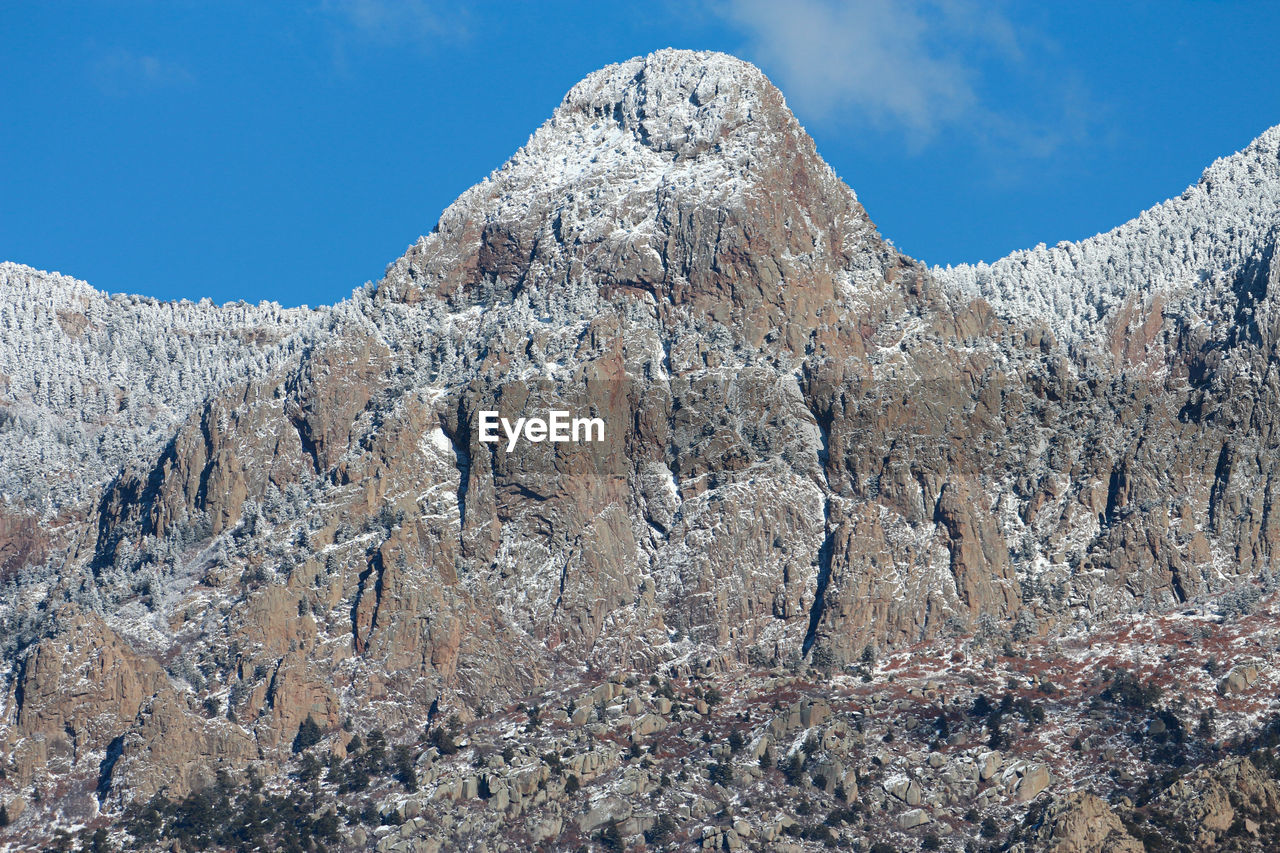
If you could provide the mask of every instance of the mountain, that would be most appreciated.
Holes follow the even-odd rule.
[[[0,267],[0,446],[3,669],[1,798],[11,847],[42,849],[59,831],[137,849],[509,849],[514,844],[805,849],[841,843],[1070,850],[1261,844],[1280,837],[1280,787],[1274,778],[1275,580],[1276,323],[1277,130],[1210,168],[1197,186],[1108,234],[971,267],[930,269],[889,245],[757,68],[722,54],[662,51],[590,74],[507,164],[461,196],[378,282],[320,310],[163,302],[102,294],[83,283],[10,264]],[[481,441],[492,412],[513,421],[555,411],[601,421],[602,441]]]

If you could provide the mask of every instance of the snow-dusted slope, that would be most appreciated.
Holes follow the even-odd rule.
[[[82,281],[12,263],[2,263],[0,275],[0,496],[43,514],[54,513],[93,497],[121,466],[153,457],[182,421],[209,395],[229,382],[260,374],[300,345],[299,332],[316,326],[323,312],[282,308],[276,303],[214,305],[210,300],[167,302],[136,296],[104,294]]]
[[[435,228],[393,265],[380,287],[381,297],[412,299],[420,289],[451,296],[461,279],[501,277],[512,270],[493,268],[488,262],[497,255],[529,259],[518,284],[631,282],[664,276],[666,287],[679,291],[692,284],[697,260],[679,255],[712,250],[719,230],[703,230],[697,247],[674,246],[672,236],[694,209],[748,215],[766,228],[788,194],[829,200],[830,208],[814,212],[814,219],[829,217],[834,224],[809,220],[785,223],[804,239],[794,245],[797,266],[827,255],[864,252],[880,242],[854,194],[817,155],[813,142],[788,109],[781,95],[757,67],[721,53],[663,50],[595,71],[572,89],[552,116],[506,164],[466,192],[444,212]],[[881,267],[868,257],[842,271],[857,280],[877,277]],[[569,258],[583,265],[572,270],[555,266]]]
[[[1271,251],[1280,219],[1280,129],[1280,125],[1265,132],[1243,151],[1215,162],[1180,196],[1156,206],[1111,231],[1079,242],[1019,251],[995,262],[936,269],[935,273],[967,295],[983,297],[1007,318],[1037,317],[1046,321],[1063,343],[1079,343],[1095,340],[1104,330],[1101,322],[1136,294],[1186,291],[1185,308],[1194,314],[1205,311],[1216,292]]]

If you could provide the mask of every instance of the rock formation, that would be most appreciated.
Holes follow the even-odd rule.
[[[877,656],[927,647],[937,673],[974,644],[1023,654],[1128,619],[1226,600],[1251,604],[1271,588],[1278,413],[1276,215],[1280,207],[1280,130],[1211,167],[1196,187],[1109,234],[970,268],[930,269],[887,244],[759,70],[725,55],[663,50],[589,75],[508,163],[461,196],[382,278],[338,305],[312,311],[110,298],[81,283],[10,264],[0,267],[0,453],[6,461],[0,510],[4,688],[0,734],[7,761],[0,799],[24,804],[23,833],[38,825],[31,802],[82,827],[147,803],[202,796],[252,768],[256,779],[285,779],[302,724],[311,719],[341,763],[353,728],[409,744],[452,714],[459,733],[536,696],[647,679],[744,678],[787,671],[875,681]],[[1063,791],[1042,758],[985,773],[968,754],[936,765],[950,792],[928,800],[908,776],[863,790],[904,807],[892,831],[951,834],[940,812],[978,797],[1007,818],[1058,797],[1018,842],[1029,849],[1130,851],[1138,843],[1102,799]],[[609,829],[632,837],[657,830],[632,805],[653,774],[570,820],[550,791],[553,763],[530,751],[507,774],[433,775],[434,799],[502,801],[502,811],[539,808],[531,840],[559,845]],[[774,758],[801,755],[817,797],[858,797],[852,716],[830,725],[807,704],[770,735]],[[603,419],[605,442],[500,446],[478,440],[480,411],[527,417],[559,407]],[[631,692],[625,715],[633,743],[667,737],[679,753],[669,697]],[[722,822],[698,838],[705,848],[819,843],[779,822],[764,828]],[[613,688],[564,714],[566,728],[612,721]],[[701,686],[677,719],[710,721],[716,712]],[[1244,702],[1259,678],[1226,678],[1221,702]],[[826,726],[812,751],[783,741]],[[618,759],[571,774],[584,785]],[[1225,792],[1251,790],[1241,774],[1218,784]],[[390,846],[361,830],[344,844]],[[707,778],[727,792],[723,768]]]

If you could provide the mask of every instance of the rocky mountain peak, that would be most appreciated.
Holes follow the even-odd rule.
[[[607,67],[589,75],[569,92],[550,122],[552,127],[585,119],[589,122],[612,122],[652,150],[688,157],[712,150],[737,134],[786,133],[800,130],[779,92],[756,66],[726,54],[667,49]]]
[[[773,301],[802,279],[825,291],[806,301],[826,302],[837,297],[836,279],[881,279],[887,250],[854,195],[822,159],[776,89],[756,67],[724,54],[666,50],[605,68],[574,86],[546,124],[502,167],[446,209],[435,229],[390,268],[378,291],[383,300],[417,302],[429,293],[453,303],[472,301],[479,292],[511,292],[535,280],[565,286],[585,283],[650,295],[659,303],[705,302],[703,308]],[[764,286],[744,293],[735,285],[748,276]]]

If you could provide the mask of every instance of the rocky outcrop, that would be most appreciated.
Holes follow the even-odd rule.
[[[1046,812],[1032,842],[1024,842],[1013,849],[1020,851],[1042,850],[1048,853],[1141,853],[1145,849],[1142,843],[1129,834],[1121,820],[1104,800],[1088,792],[1080,791],[1072,794],[1052,804]]]
[[[1151,809],[1167,822],[1175,822],[1186,827],[1196,843],[1204,850],[1219,844],[1229,846],[1228,837],[1241,835],[1257,837],[1262,827],[1266,825],[1268,837],[1275,837],[1280,816],[1280,785],[1248,758],[1231,758],[1180,779],[1151,804]]]
[[[139,655],[95,614],[69,607],[60,613],[58,632],[37,644],[24,658],[11,689],[9,706],[14,709],[13,724],[7,733],[7,753],[13,758],[19,780],[29,782],[41,772],[60,774],[86,770],[94,755],[132,726],[142,706],[166,686],[163,670],[145,655]]]

